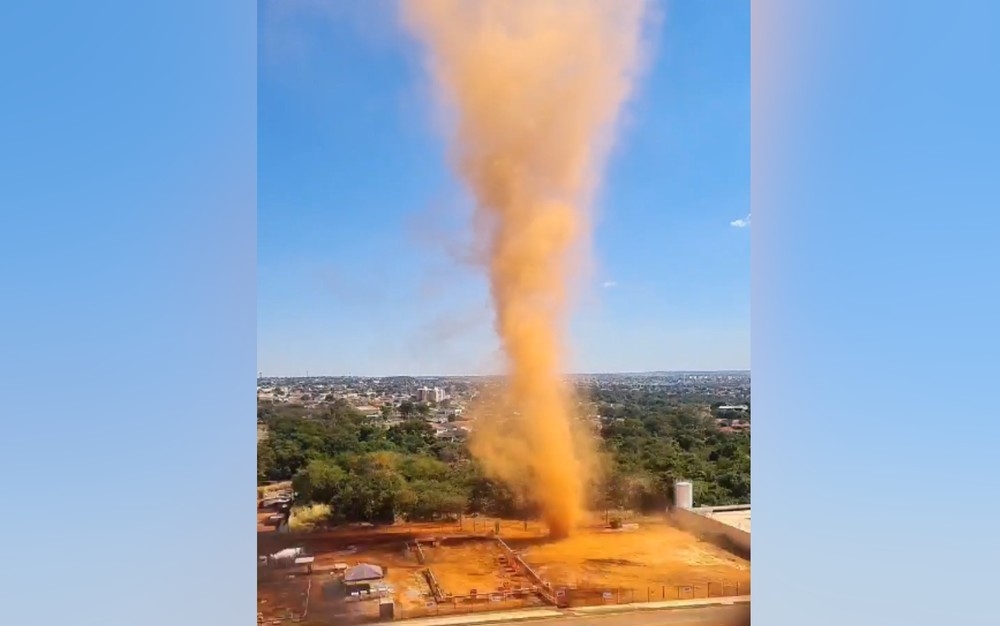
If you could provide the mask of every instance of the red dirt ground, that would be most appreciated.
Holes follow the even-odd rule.
[[[460,523],[402,524],[379,528],[349,527],[302,535],[267,532],[258,533],[258,553],[267,555],[287,546],[301,546],[314,557],[309,617],[327,614],[335,609],[322,596],[322,584],[333,579],[333,563],[371,563],[387,568],[386,582],[392,587],[398,615],[411,617],[445,611],[464,612],[477,607],[449,604],[438,605],[433,611],[425,607],[432,598],[422,572],[429,566],[444,592],[465,597],[474,588],[481,594],[495,592],[505,580],[495,557],[502,552],[497,543],[487,538],[499,520],[501,536],[537,574],[556,588],[573,585],[594,590],[614,590],[619,602],[618,589],[626,589],[633,600],[685,597],[684,593],[704,596],[706,587],[712,595],[732,595],[749,593],[750,563],[668,524],[664,518],[640,518],[633,521],[637,526],[613,532],[596,522],[564,540],[549,541],[544,524],[524,521],[466,518]],[[263,583],[258,584],[259,609],[266,617],[302,611],[305,575],[290,584]],[[377,602],[351,603],[348,612],[376,614]],[[404,545],[420,540],[427,562],[420,564],[414,551],[405,552]],[[506,579],[512,586],[529,585],[529,580],[515,575]],[[475,534],[480,540],[449,541],[447,537],[469,537]],[[439,547],[432,546],[434,538],[446,538]],[[533,597],[519,603],[541,603]],[[695,586],[702,588],[701,594],[690,590]],[[343,604],[335,611],[344,612]]]

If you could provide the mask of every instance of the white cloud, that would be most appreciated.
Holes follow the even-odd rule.
[[[617,282],[615,281],[607,281],[602,284],[602,287],[606,289],[608,288],[612,288],[617,286]]]
[[[746,217],[747,218],[739,219],[730,222],[730,226],[737,228],[742,228],[749,227],[751,223],[751,216],[749,213]]]

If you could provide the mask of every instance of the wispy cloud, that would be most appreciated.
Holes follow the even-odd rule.
[[[602,283],[602,287],[606,289],[611,288],[613,288],[617,286],[617,282],[615,281],[604,281],[606,282]]]
[[[730,226],[737,228],[742,228],[749,227],[751,223],[751,215],[749,214],[744,218],[735,220],[730,222]]]

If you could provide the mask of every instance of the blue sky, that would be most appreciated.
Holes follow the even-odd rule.
[[[457,258],[464,240],[462,189],[447,167],[444,142],[433,125],[433,111],[417,48],[395,24],[390,2],[326,3],[316,0],[261,0],[259,7],[258,176],[258,368],[266,375],[340,374],[387,375],[475,374],[496,371],[499,361],[484,277]],[[570,369],[580,372],[750,368],[750,228],[731,225],[749,213],[749,3],[659,3],[663,16],[654,30],[646,74],[627,108],[597,206],[593,267],[588,273],[570,329]]]
[[[34,513],[29,524],[7,515],[5,557],[19,566],[1,571],[6,623],[27,626],[88,621],[78,607],[99,605],[101,624],[175,625],[196,615],[201,623],[249,622],[255,616],[255,572],[246,559],[257,546],[245,499],[255,470],[254,258],[256,11],[243,1],[148,3],[113,0],[101,3],[8,3],[0,28],[0,74],[5,80],[0,110],[0,258],[4,303],[0,310],[0,378],[6,386],[0,472],[9,498]],[[995,447],[1000,425],[982,392],[996,387],[1000,298],[996,298],[1000,124],[995,59],[1000,58],[1000,3],[990,0],[957,3],[903,2],[755,0],[753,4],[754,398],[754,620],[776,626],[867,624],[997,626],[997,611],[989,597],[960,598],[955,589],[988,590],[998,559]],[[350,156],[314,164],[300,154],[336,139],[308,129],[339,123],[329,100],[298,98],[311,89],[357,86],[361,78],[311,65],[306,50],[323,50],[322,39],[289,38],[262,68],[261,145],[261,176],[261,362],[277,368],[286,317],[321,319],[298,344],[330,368],[394,366],[357,352],[373,335],[342,331],[295,299],[338,307],[306,290],[278,309],[276,272],[299,263],[300,284],[310,285],[313,259],[331,256],[349,270],[363,245],[337,236],[334,200],[317,201],[310,214],[279,213],[278,206],[301,206],[314,184],[348,188],[373,161],[364,145],[349,145]],[[735,260],[716,280],[741,280],[748,232],[728,228],[732,208],[709,193],[700,212],[681,212],[674,194],[649,215],[700,232],[703,245]],[[679,3],[665,34],[674,33],[672,58],[708,62],[745,33],[743,26],[707,37],[681,11],[724,10],[730,3]],[[387,63],[395,40],[376,20],[354,16],[366,38],[335,22],[312,27]],[[401,124],[412,82],[399,86],[383,126],[423,138],[423,126]],[[88,574],[60,587],[57,603],[47,585],[54,562],[88,563]],[[611,226],[600,237],[602,267],[625,284],[626,253],[610,245]],[[625,232],[635,205],[605,205],[605,222]],[[282,139],[274,103],[307,126]],[[139,576],[108,555],[108,546],[149,563]],[[668,362],[669,350],[644,350],[623,340],[621,353]],[[130,495],[101,501],[101,515],[91,515],[95,476],[105,491]],[[662,110],[672,111],[671,98],[696,99],[691,88],[674,93],[664,79]],[[648,184],[692,182],[665,167]],[[280,187],[293,165],[334,179],[300,176]],[[191,554],[211,555],[212,567],[192,568]],[[665,253],[655,271],[663,276],[677,261]],[[658,69],[679,84],[693,71]],[[634,131],[626,139],[622,155],[639,149]],[[686,143],[692,164],[710,156]],[[367,234],[390,230],[383,218]],[[633,304],[636,317],[659,319]],[[620,306],[602,291],[602,307]]]

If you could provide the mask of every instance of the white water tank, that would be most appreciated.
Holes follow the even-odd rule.
[[[674,486],[674,501],[675,507],[689,510],[693,508],[693,486],[691,482],[683,481],[677,481]]]

